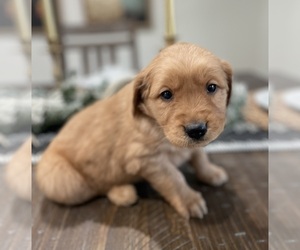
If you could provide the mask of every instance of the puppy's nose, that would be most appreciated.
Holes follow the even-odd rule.
[[[191,138],[195,140],[199,140],[205,135],[207,131],[207,127],[206,123],[192,123],[194,124],[190,124],[186,126],[185,127],[185,131],[187,135]]]

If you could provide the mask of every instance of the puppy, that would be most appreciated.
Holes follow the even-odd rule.
[[[202,148],[219,136],[225,126],[226,111],[231,91],[232,70],[229,64],[221,60],[206,50],[188,43],[179,43],[162,50],[149,66],[140,72],[132,82],[127,85],[114,95],[108,98],[97,102],[78,113],[71,119],[67,123],[48,147],[37,167],[36,172],[37,183],[45,196],[56,202],[70,205],[79,204],[99,195],[107,195],[110,201],[119,206],[127,206],[136,202],[138,198],[133,183],[143,179],[149,182],[155,190],[161,194],[174,208],[181,215],[186,218],[195,217],[202,218],[207,212],[206,204],[200,193],[195,191],[188,186],[183,176],[177,168],[186,161],[194,168],[197,178],[201,181],[216,186],[220,185],[226,182],[228,178],[226,173],[222,168],[210,163]]]

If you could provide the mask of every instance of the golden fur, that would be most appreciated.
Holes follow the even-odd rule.
[[[162,50],[149,66],[139,73],[135,79],[114,95],[108,98],[97,102],[78,113],[65,125],[49,146],[37,167],[36,178],[40,188],[48,198],[63,204],[78,204],[99,195],[106,195],[114,204],[126,206],[135,203],[137,199],[136,191],[132,183],[143,179],[147,181],[184,217],[203,217],[207,210],[204,200],[199,193],[189,187],[177,167],[188,160],[194,168],[197,176],[200,180],[213,185],[220,185],[227,181],[227,174],[223,169],[210,163],[201,148],[213,140],[222,132],[225,123],[226,109],[230,95],[232,71],[228,63],[222,61],[206,50],[188,43],[179,43]],[[187,124],[199,121],[206,121],[208,125],[208,130],[203,140],[195,142],[186,136],[183,127]],[[166,90],[171,90],[174,97],[171,101],[162,100],[160,93]],[[215,83],[219,87],[214,94],[207,94],[206,87],[208,83]]]
[[[5,178],[9,187],[14,191],[17,196],[27,201],[31,201],[32,187],[31,183],[32,177],[31,172],[32,174],[31,161],[31,154],[32,138],[30,137],[22,144],[14,154],[12,158],[6,167]]]

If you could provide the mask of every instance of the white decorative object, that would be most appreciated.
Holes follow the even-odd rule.
[[[82,77],[79,76],[74,78],[75,79],[70,79],[70,83],[71,82],[78,87],[88,89],[100,88],[103,83],[109,84],[108,85],[105,89],[107,89],[103,92],[103,96],[107,96],[111,95],[108,93],[114,93],[116,89],[119,89],[121,84],[124,82],[130,82],[135,76],[137,72],[131,69],[126,69],[116,65],[108,65],[103,68],[103,70],[95,72],[95,73],[88,76]]]
[[[266,88],[262,88],[256,91],[254,95],[254,98],[257,105],[266,110],[268,110],[269,106],[269,91],[268,87],[264,87]]]
[[[295,87],[297,88],[292,88],[284,92],[282,96],[284,103],[289,107],[295,110],[300,111],[300,87]]]

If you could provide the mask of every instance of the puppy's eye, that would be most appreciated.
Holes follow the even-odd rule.
[[[210,93],[214,93],[217,89],[217,88],[216,84],[209,84],[207,87],[207,92]]]
[[[173,96],[171,92],[167,90],[168,91],[163,91],[160,95],[163,100],[170,100],[172,97]]]

